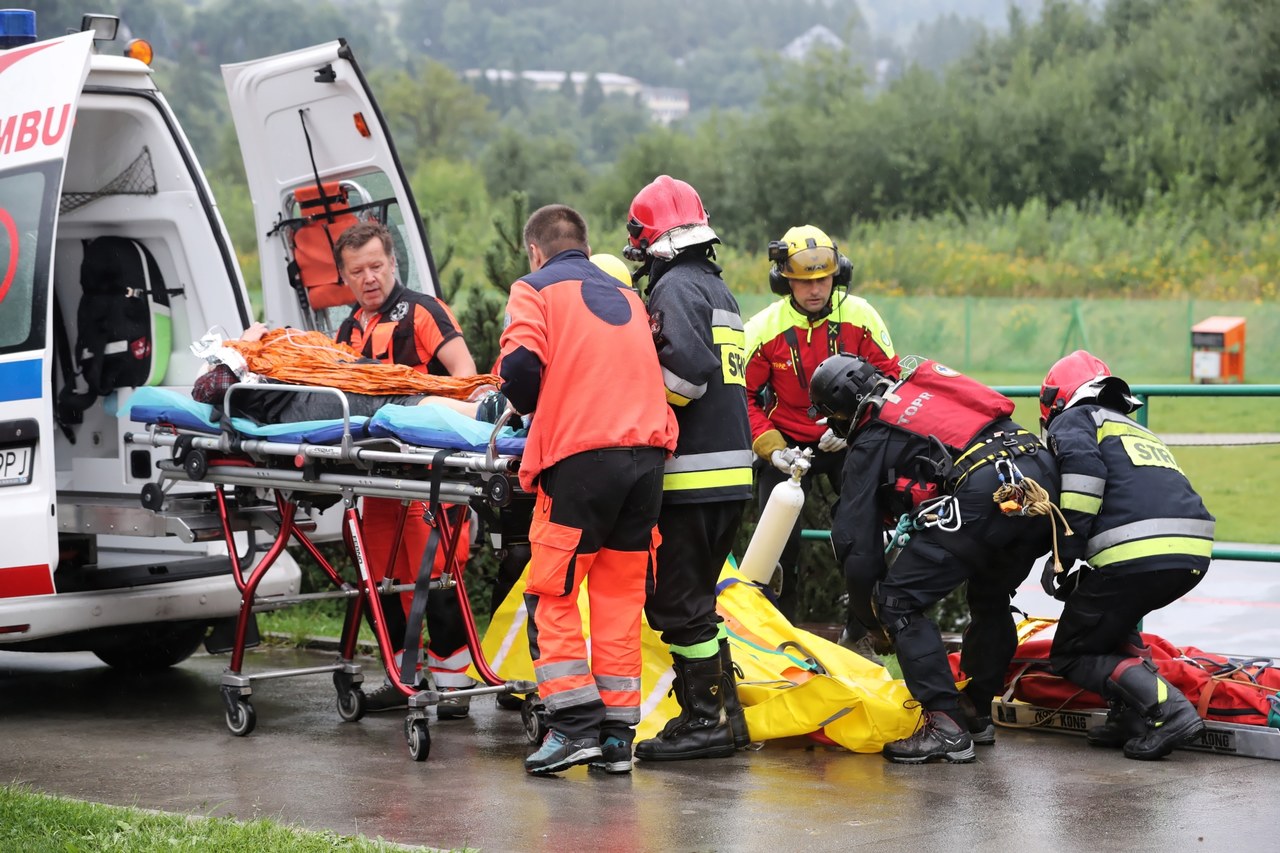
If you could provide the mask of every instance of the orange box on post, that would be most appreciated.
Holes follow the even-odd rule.
[[[1226,382],[1244,382],[1246,326],[1245,318],[1230,316],[1211,316],[1193,325],[1191,329],[1192,351],[1191,379],[1203,383]]]

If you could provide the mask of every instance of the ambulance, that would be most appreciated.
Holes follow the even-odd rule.
[[[130,434],[144,427],[121,416],[136,388],[150,384],[188,393],[204,363],[192,346],[211,331],[234,338],[255,319],[250,296],[221,215],[189,141],[153,79],[149,44],[118,39],[118,18],[86,14],[80,32],[39,41],[33,12],[0,9],[0,651],[90,651],[112,666],[142,670],[172,666],[200,648],[225,649],[241,602],[210,489],[198,483],[179,483],[161,496],[152,485],[165,450],[130,444]],[[395,236],[398,267],[406,287],[434,294],[436,274],[424,229],[384,122],[347,44],[340,41],[222,69],[252,194],[260,254],[263,314],[269,324],[332,331],[350,309],[351,297],[333,271],[330,241],[355,220],[375,215]],[[262,556],[271,537],[272,504],[254,490],[237,488],[231,497],[239,522],[234,545],[249,567]],[[300,568],[284,553],[257,590],[263,608],[287,605],[300,589]],[[306,525],[326,529],[326,518],[317,513]]]

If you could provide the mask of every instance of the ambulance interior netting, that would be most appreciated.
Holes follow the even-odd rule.
[[[114,195],[155,195],[158,190],[155,173],[150,152],[148,146],[143,146],[139,155],[117,175],[101,187],[92,191],[63,191],[60,203],[60,213],[64,215],[102,197]]]

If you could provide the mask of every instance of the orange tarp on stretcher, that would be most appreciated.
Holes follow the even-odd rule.
[[[244,355],[249,371],[290,384],[335,388],[344,391],[374,395],[428,394],[466,400],[477,388],[487,385],[498,386],[501,381],[497,375],[485,374],[465,378],[428,375],[405,365],[372,363],[352,347],[334,341],[321,332],[286,328],[267,331],[257,342],[228,341],[227,345]]]

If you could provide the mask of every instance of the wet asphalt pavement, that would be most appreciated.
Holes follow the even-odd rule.
[[[402,732],[403,712],[370,715],[353,724],[339,720],[329,675],[262,681],[253,686],[258,729],[242,739],[227,732],[217,684],[227,657],[200,654],[165,674],[124,676],[85,654],[32,655],[3,652],[0,661],[0,780],[85,800],[212,816],[265,817],[305,827],[438,848],[495,851],[830,851],[864,848],[919,851],[993,849],[1087,851],[1275,850],[1279,836],[1280,762],[1179,751],[1160,763],[1135,763],[1069,735],[1000,729],[996,747],[980,748],[975,764],[908,767],[799,740],[777,741],[727,759],[641,766],[628,776],[609,776],[577,767],[557,778],[527,778],[520,764],[528,748],[518,713],[498,709],[491,698],[476,699],[470,719],[431,723],[432,747],[427,762],[411,761]],[[275,649],[250,652],[246,672],[324,664],[332,653]]]

